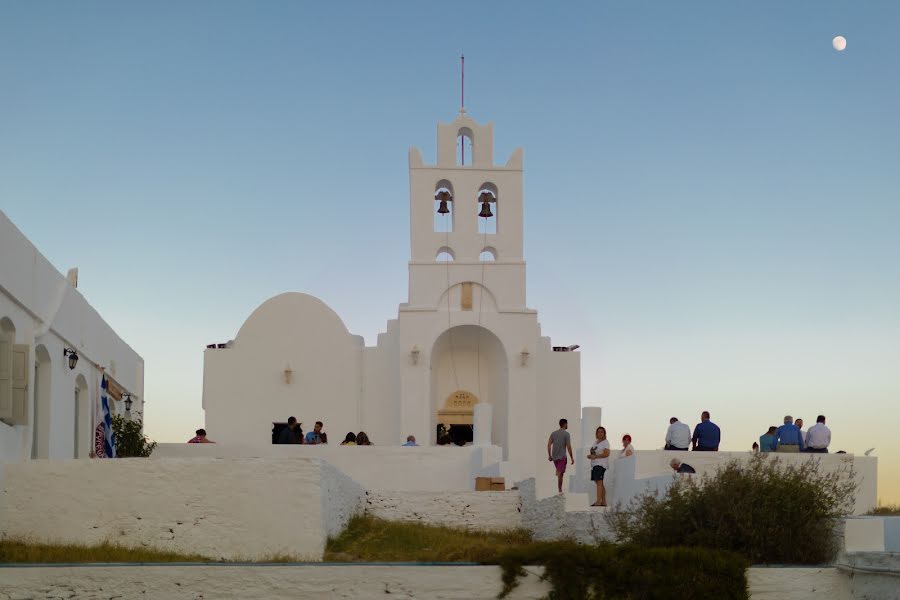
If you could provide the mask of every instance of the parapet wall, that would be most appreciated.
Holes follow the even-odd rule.
[[[327,536],[341,530],[351,516],[362,510],[363,489],[333,467],[323,465],[317,459],[171,459],[152,460],[144,459],[37,461],[1,465],[3,495],[0,504],[0,533],[2,537],[86,544],[110,542],[229,560],[261,560],[281,554],[312,561],[320,561]]]
[[[368,490],[437,492],[474,490],[474,480],[484,467],[502,460],[502,449],[495,446],[486,447],[428,446],[406,447],[396,446],[342,446],[338,444],[318,445],[273,445],[257,447],[228,444],[170,444],[159,444],[151,458],[243,458],[320,459],[328,462]]]

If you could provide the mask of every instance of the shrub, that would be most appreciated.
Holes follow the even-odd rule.
[[[877,516],[900,516],[900,504],[885,504],[879,503],[877,507],[867,512],[866,515]]]
[[[508,550],[497,559],[503,570],[504,588],[499,597],[506,597],[515,586],[517,578],[524,573],[523,567],[529,565],[541,565],[545,567],[544,579],[551,582],[553,592],[550,597],[556,600],[705,600],[710,597],[719,600],[745,600],[749,599],[746,575],[747,564],[744,558],[733,553],[696,548],[642,548],[637,546],[604,544],[596,546],[586,546],[570,542],[535,543],[526,547]]]
[[[544,565],[544,578],[552,584],[554,600],[689,600],[713,597],[717,600],[747,600],[746,560],[732,553],[697,549],[649,549],[632,546],[584,546],[568,541],[535,543],[527,532],[520,530],[488,532],[392,521],[366,516],[353,518],[341,535],[328,541],[324,557],[325,561],[408,562],[463,562],[502,566],[504,587],[499,597],[506,597],[515,587],[526,565]]]
[[[815,456],[802,463],[786,464],[774,456],[758,455],[749,461],[732,461],[720,467],[714,475],[704,477],[699,484],[691,479],[678,479],[662,498],[651,492],[637,498],[627,507],[617,507],[607,514],[607,521],[619,540],[643,546],[685,546],[727,550],[740,553],[755,563],[784,563],[817,564],[831,561],[838,547],[833,527],[852,510],[856,487],[851,468],[829,473],[822,472]]]
[[[116,457],[148,457],[156,447],[157,442],[149,440],[143,433],[142,422],[140,419],[132,420],[126,419],[119,415],[112,415],[113,432],[116,448]]]

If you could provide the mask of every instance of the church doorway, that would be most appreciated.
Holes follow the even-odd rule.
[[[461,446],[473,441],[474,437],[473,427],[474,423],[474,407],[478,402],[478,398],[466,390],[458,390],[447,397],[438,412],[436,438],[438,445],[455,444]]]
[[[438,337],[431,352],[431,407],[436,434],[438,425],[444,424],[447,433],[456,443],[472,441],[472,429],[475,405],[486,402],[492,405],[493,417],[491,431],[492,443],[506,449],[507,437],[508,367],[506,353],[501,341],[487,328],[474,325],[463,325],[450,328]]]

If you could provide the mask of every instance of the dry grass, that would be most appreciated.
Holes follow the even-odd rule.
[[[323,560],[334,562],[358,562],[362,561],[393,562],[457,562],[492,563],[507,550],[532,543],[530,535],[523,530],[515,530],[495,532],[478,532],[446,527],[426,526],[421,524],[390,521],[365,516],[354,518],[339,538],[329,539]]]
[[[198,555],[191,555],[140,548],[133,548],[107,543],[91,546],[68,544],[35,543],[23,540],[1,540],[0,545],[0,563],[113,563],[117,562],[136,563],[203,562],[210,562],[209,558]]]

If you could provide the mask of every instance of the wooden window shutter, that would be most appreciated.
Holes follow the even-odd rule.
[[[462,283],[461,292],[461,310],[466,311],[471,311],[473,307],[472,282],[466,282]]]
[[[0,336],[0,418],[8,422],[12,422],[12,343],[4,336]]]
[[[27,393],[29,369],[28,365],[29,345],[14,345],[12,351],[12,419],[14,423],[22,425],[27,424],[28,418],[28,400]]]

